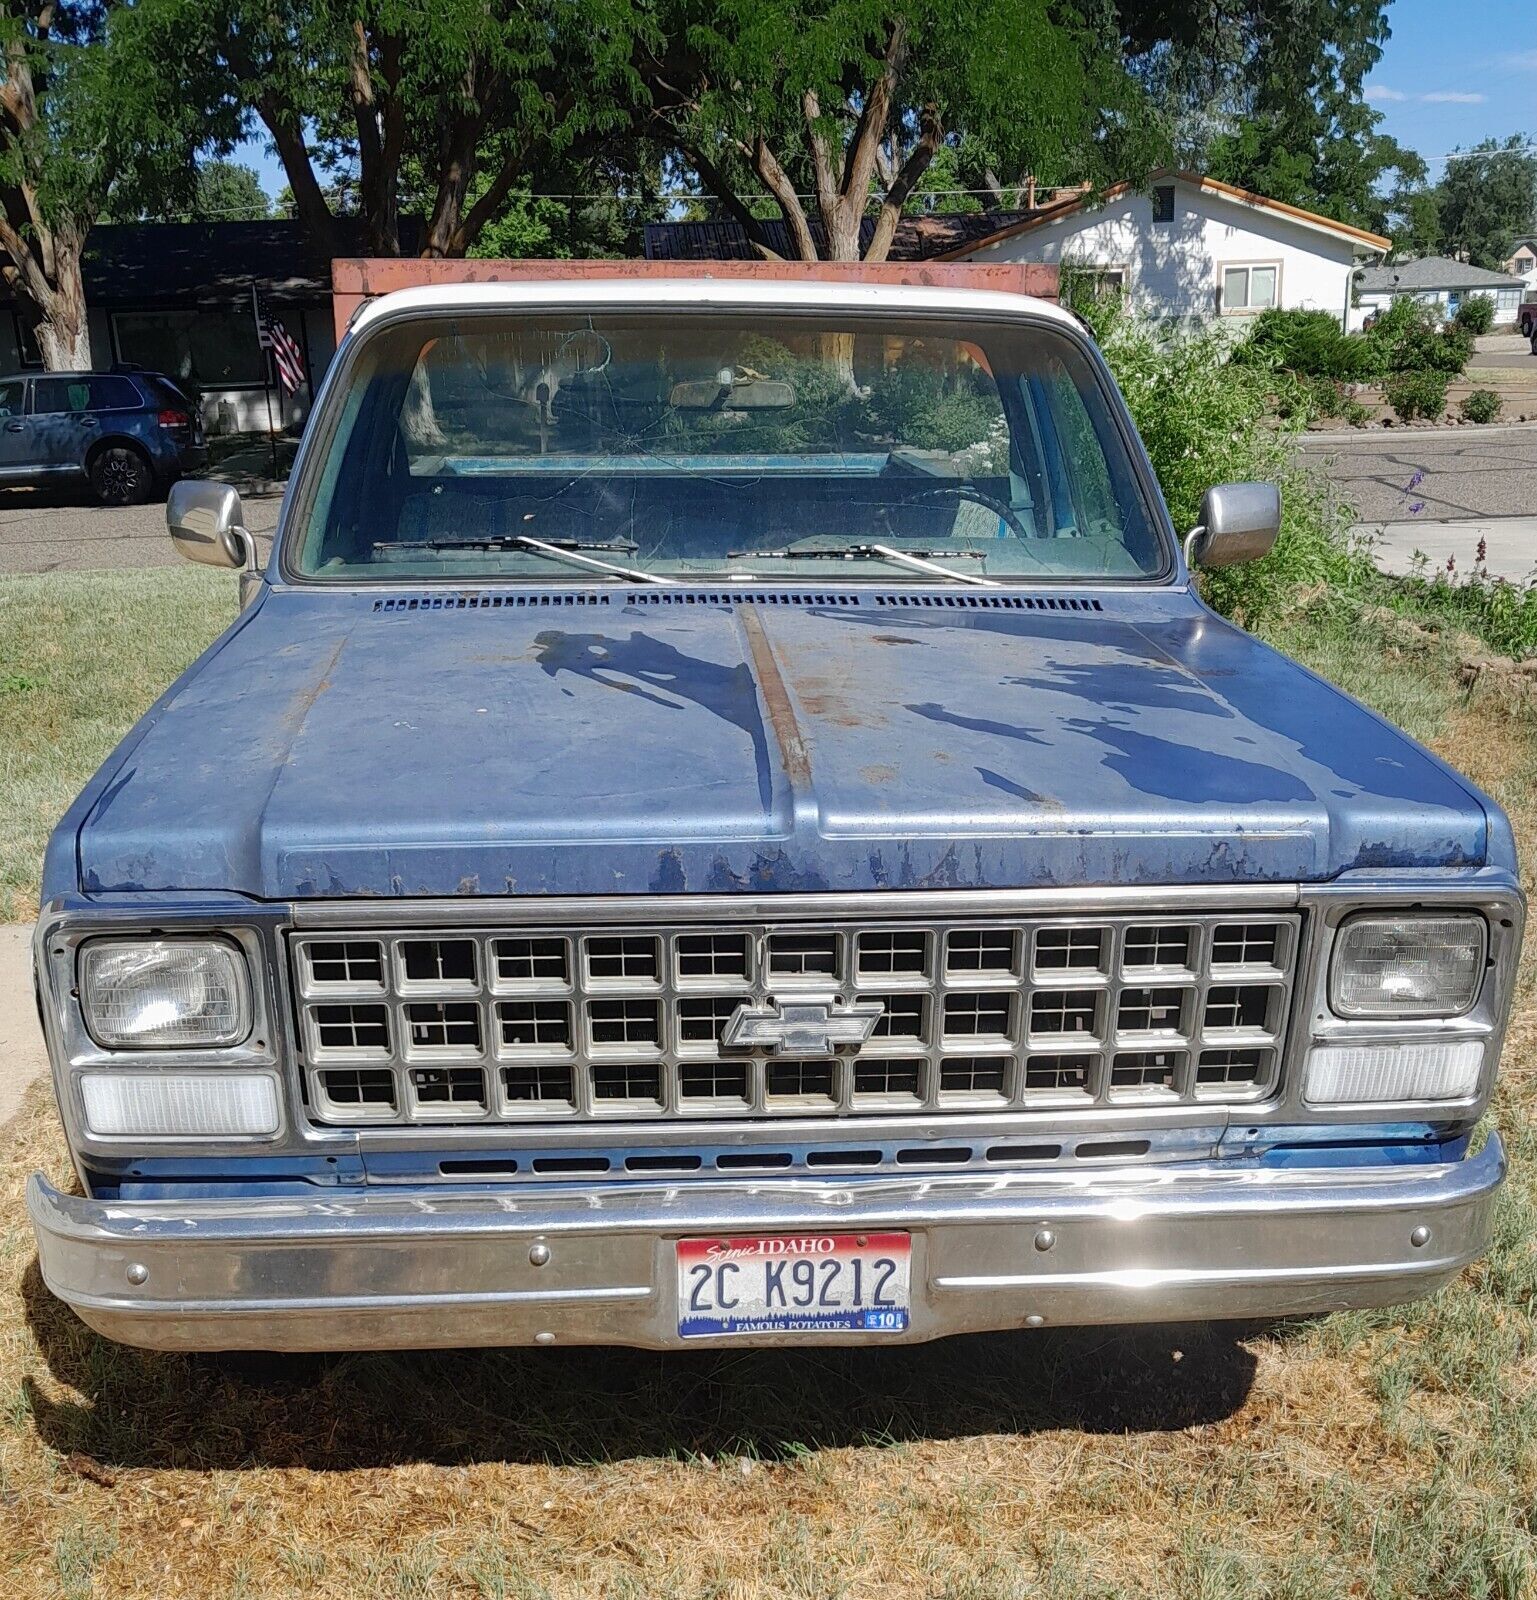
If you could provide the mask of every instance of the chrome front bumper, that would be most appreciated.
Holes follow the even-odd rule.
[[[116,1203],[65,1196],[34,1175],[27,1196],[46,1285],[97,1331],[124,1342],[164,1349],[314,1350],[556,1344],[678,1347],[673,1243],[685,1237],[801,1231],[909,1230],[913,1236],[912,1321],[906,1334],[812,1335],[837,1342],[917,1342],[951,1334],[1018,1327],[1291,1315],[1397,1302],[1435,1289],[1483,1251],[1506,1159],[1497,1135],[1476,1155],[1455,1163],[1324,1169],[1225,1164],[844,1183],[763,1180],[463,1194],[333,1191],[302,1199]],[[805,1335],[685,1341],[691,1344],[803,1342]]]

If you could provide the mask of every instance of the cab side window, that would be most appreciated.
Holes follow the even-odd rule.
[[[24,383],[20,381],[0,383],[0,418],[10,418],[19,417],[24,414]]]

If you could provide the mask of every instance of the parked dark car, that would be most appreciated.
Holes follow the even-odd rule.
[[[198,407],[171,380],[159,374],[137,371],[16,375],[0,379],[0,482],[34,484],[85,477],[103,505],[139,504],[206,463],[206,447]]]

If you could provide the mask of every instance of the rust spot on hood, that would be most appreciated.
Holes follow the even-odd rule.
[[[737,608],[766,713],[780,751],[785,773],[793,791],[809,792],[811,779],[810,760],[788,691],[771,647],[758,609],[749,603]]]

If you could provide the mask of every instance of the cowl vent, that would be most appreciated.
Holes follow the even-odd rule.
[[[884,607],[941,609],[1002,609],[1047,612],[1101,612],[1104,606],[1098,599],[1083,597],[1004,594],[946,593],[886,594],[874,596],[873,605]]]
[[[858,593],[842,592],[731,589],[715,591],[653,588],[628,592],[623,598],[626,605],[660,606],[699,605],[727,606],[748,603],[759,606],[785,606],[801,608],[858,607],[868,602]]]
[[[609,605],[610,597],[608,593],[505,591],[496,592],[442,593],[431,592],[411,595],[397,595],[374,600],[373,611],[378,614],[443,611],[534,609],[554,607],[588,607]]]
[[[932,592],[850,592],[767,589],[696,590],[678,587],[601,591],[528,591],[428,592],[394,595],[373,601],[374,614],[458,611],[496,611],[583,607],[729,607],[743,604],[804,609],[892,609],[1021,611],[1051,613],[1098,613],[1105,609],[1100,599],[1080,596],[956,591]]]

